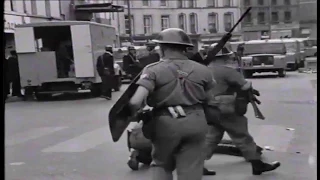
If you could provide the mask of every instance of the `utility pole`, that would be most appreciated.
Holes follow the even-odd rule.
[[[269,39],[271,39],[272,24],[272,0],[269,0]]]
[[[132,24],[131,19],[131,9],[130,5],[131,7],[130,0],[126,0],[127,2],[127,14],[128,18],[129,32],[129,39],[132,45],[133,43],[132,31],[131,24]]]

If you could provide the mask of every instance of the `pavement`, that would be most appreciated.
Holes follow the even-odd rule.
[[[109,101],[99,98],[91,98],[87,96],[62,98],[45,102],[29,101],[7,101],[5,108],[5,180],[141,180],[150,180],[152,175],[146,166],[137,171],[131,171],[126,164],[129,154],[126,144],[126,135],[124,135],[118,143],[113,143],[110,134],[107,117],[109,109],[122,92],[115,92],[113,100]],[[206,180],[212,179],[221,180],[316,180],[317,151],[316,124],[317,112],[316,101],[317,97],[316,90],[317,79],[316,74],[308,74],[293,72],[287,74],[287,78],[279,78],[267,75],[250,78],[255,88],[261,92],[259,99],[263,102],[259,107],[267,119],[265,121],[254,118],[251,106],[248,113],[250,131],[258,145],[270,149],[263,152],[263,158],[269,162],[277,160],[283,164],[278,170],[259,176],[252,176],[251,171],[251,166],[240,157],[221,155],[216,155],[210,160],[206,162],[206,166],[217,171],[217,176],[202,177]],[[123,92],[126,87],[124,86],[121,91]]]

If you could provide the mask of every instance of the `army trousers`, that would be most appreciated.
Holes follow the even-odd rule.
[[[153,161],[151,165],[152,168],[153,180],[173,180],[173,171],[176,169],[178,180],[201,180],[205,158],[205,138],[208,128],[203,109],[200,107],[192,109],[192,106],[185,111],[187,115],[186,117],[176,118],[171,117],[168,112],[163,114],[160,112],[155,112],[155,119],[148,123],[149,128],[153,129],[151,137],[152,145],[153,145],[152,154]],[[151,127],[149,123],[152,123]]]
[[[248,121],[245,116],[241,116],[234,114],[227,115],[222,115],[220,120],[214,125],[210,126],[208,132],[206,136],[206,153],[207,151],[206,158],[207,160],[211,158],[215,150],[222,139],[225,132],[227,132],[230,137],[237,148],[238,147],[241,151],[244,157],[248,161],[261,159],[260,154],[256,152],[257,146],[253,138],[249,133],[248,128]]]

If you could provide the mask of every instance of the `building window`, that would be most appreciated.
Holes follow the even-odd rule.
[[[129,20],[129,16],[127,15],[124,16],[125,20],[125,34],[129,35],[130,33],[130,29],[129,26],[130,28],[129,23],[130,25]],[[132,34],[136,34],[134,32],[134,18],[132,14],[130,20],[131,18],[131,28]]]
[[[143,16],[144,28],[144,32],[147,36],[148,35],[152,34],[152,16],[150,15],[145,15]]]
[[[273,5],[277,5],[277,0],[272,0],[271,4]]]
[[[263,12],[258,12],[258,18],[257,19],[259,24],[265,24],[265,13]]]
[[[16,11],[16,0],[10,0],[11,11]]]
[[[225,13],[224,16],[224,24],[225,30],[226,32],[230,31],[233,25],[233,13],[227,12],[229,13]]]
[[[46,15],[47,17],[51,17],[51,13],[50,0],[45,0],[45,5]]]
[[[216,0],[207,0],[207,6],[210,7],[216,7]]]
[[[167,29],[170,28],[170,16],[168,15],[162,15],[161,18],[161,30]]]
[[[179,14],[178,18],[179,28],[185,31],[187,30],[186,27],[186,23],[187,25],[186,20],[186,15],[182,13],[180,14]]]
[[[196,34],[198,29],[198,23],[197,14],[193,13],[192,12],[189,16],[190,24],[190,33],[192,34]]]
[[[284,5],[290,5],[291,4],[290,0],[284,0]]]
[[[149,6],[149,2],[151,1],[148,0],[142,0],[142,5],[145,6]]]
[[[252,24],[252,14],[250,12],[245,16],[244,20],[244,24]]]
[[[183,8],[184,6],[184,0],[178,0],[177,3],[177,7],[179,8]]]
[[[188,7],[190,8],[194,8],[195,6],[195,0],[188,0]]]
[[[292,21],[291,12],[290,11],[286,11],[285,13],[284,11],[284,21],[288,23]]]
[[[218,23],[218,15],[215,13],[209,13],[208,16],[208,29],[210,33],[217,33],[218,29],[217,25]]]
[[[264,0],[258,0],[258,5],[264,5]]]
[[[244,0],[244,6],[250,6],[251,4],[250,0]]]
[[[223,6],[226,7],[230,7],[231,5],[231,0],[223,0]]]
[[[167,0],[160,0],[160,6],[167,6]]]
[[[37,15],[37,10],[36,1],[38,0],[31,0],[31,12],[33,15]]]
[[[26,0],[22,0],[23,4],[23,12],[25,13],[29,13],[27,11]]]
[[[278,12],[272,12],[271,16],[272,20],[271,19],[272,23],[276,24],[279,23],[279,19]]]

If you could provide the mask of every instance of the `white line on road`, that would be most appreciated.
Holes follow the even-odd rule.
[[[30,140],[36,139],[49,134],[59,131],[69,127],[44,127],[40,128],[34,128],[28,131],[16,134],[12,136],[5,140],[5,145],[6,147],[15,145],[20,144],[26,142]]]
[[[255,141],[259,146],[263,147],[267,146],[272,147],[272,150],[275,151],[282,152],[286,152],[289,146],[291,140],[293,139],[295,131],[292,131],[286,130],[286,127],[271,125],[261,125],[259,126],[250,126],[249,128],[249,132],[253,134],[252,135]],[[252,127],[252,131],[251,129],[250,127]]]
[[[44,149],[41,151],[47,153],[56,152],[84,152],[108,141],[111,141],[106,137],[109,137],[109,131],[108,127],[103,127],[90,132],[88,132],[72,139],[66,141]]]

